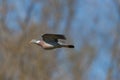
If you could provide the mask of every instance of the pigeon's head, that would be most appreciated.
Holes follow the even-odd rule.
[[[40,40],[33,39],[29,42],[31,43],[35,43],[36,44],[40,43]]]

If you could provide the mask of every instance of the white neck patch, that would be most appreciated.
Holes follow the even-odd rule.
[[[40,40],[39,40],[37,41],[36,42],[36,43],[40,43]]]

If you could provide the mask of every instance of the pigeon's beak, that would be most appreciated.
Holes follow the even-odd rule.
[[[36,41],[37,40],[33,39],[28,43],[36,43]]]
[[[31,41],[33,40],[29,41],[29,44],[34,43]]]

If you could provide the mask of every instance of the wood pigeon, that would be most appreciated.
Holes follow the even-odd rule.
[[[68,45],[64,44],[57,40],[60,39],[66,40],[66,37],[64,35],[60,34],[43,34],[42,37],[43,40],[39,40],[33,39],[29,42],[32,43],[33,43],[38,45],[45,49],[52,49],[65,47],[68,48],[74,48],[74,45]]]

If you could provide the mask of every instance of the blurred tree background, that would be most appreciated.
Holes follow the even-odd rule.
[[[0,0],[0,80],[120,80],[120,0]],[[58,49],[47,51],[42,49],[38,46],[30,44],[28,43],[31,39],[35,38],[39,39],[41,34],[45,33],[58,33],[63,34],[68,37],[67,42],[75,45],[75,49]]]

